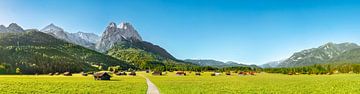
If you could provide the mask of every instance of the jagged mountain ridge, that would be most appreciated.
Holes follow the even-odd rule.
[[[87,48],[94,49],[95,49],[95,44],[99,38],[100,37],[95,34],[89,33],[78,32],[76,33],[69,33],[65,31],[61,28],[53,24],[51,24],[41,29],[41,31],[51,35],[59,39],[60,39],[73,43],[80,45]]]

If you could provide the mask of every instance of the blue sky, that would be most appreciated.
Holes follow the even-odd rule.
[[[92,32],[101,35],[108,23],[112,21],[118,23],[125,21],[131,22],[138,31],[145,41],[149,41],[166,49],[177,58],[182,59],[192,58],[193,59],[214,59],[224,61],[235,61],[247,64],[262,64],[271,61],[283,59],[290,56],[295,52],[310,48],[317,47],[328,42],[350,42],[359,43],[360,39],[360,1],[352,0],[2,0],[0,3],[0,24],[7,25],[13,21],[26,28],[36,28],[40,29],[51,23],[53,23],[63,28],[69,32],[75,32],[79,31],[88,32]]]

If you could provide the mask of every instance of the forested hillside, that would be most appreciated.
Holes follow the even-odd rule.
[[[133,66],[114,58],[92,50],[83,47],[75,44],[69,43],[59,39],[54,38],[54,37],[36,30],[28,30],[27,32],[17,33],[0,33],[0,73],[21,73],[25,74],[42,73],[59,72],[63,72],[67,71],[74,72],[89,71],[93,70],[106,69],[110,66],[119,66],[124,69],[130,68],[130,67],[134,68]]]

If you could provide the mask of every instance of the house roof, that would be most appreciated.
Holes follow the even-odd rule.
[[[97,76],[102,76],[106,75],[111,76],[106,72],[98,72],[92,75]]]

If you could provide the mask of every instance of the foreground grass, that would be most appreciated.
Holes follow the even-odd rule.
[[[142,94],[146,93],[147,86],[144,78],[138,76],[134,77],[130,76],[116,76],[112,77],[110,81],[95,81],[92,76],[87,76],[85,77],[78,74],[70,77],[60,76],[52,76],[42,75],[38,76],[28,75],[0,75],[0,93],[26,93],[24,94],[32,93],[42,94],[51,93],[62,93],[60,94],[66,93],[75,94],[73,93],[82,94],[86,93],[95,94]]]
[[[360,74],[347,74],[325,75],[294,75],[272,74],[262,73],[255,76],[238,76],[234,74],[231,76],[227,76],[223,75],[214,77],[210,76],[210,73],[203,73],[202,76],[194,76],[194,73],[190,74],[190,76],[176,76],[174,71],[174,73],[170,73],[166,76],[153,76],[149,74],[144,74],[155,84],[156,84],[162,94],[226,94],[231,94],[254,93],[278,93],[282,94],[297,93],[313,93],[317,94],[322,93],[328,94],[351,93],[360,93]]]

